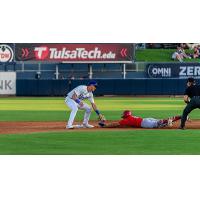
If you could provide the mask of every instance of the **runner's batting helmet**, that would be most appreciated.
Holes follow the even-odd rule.
[[[132,112],[129,110],[125,110],[122,115],[122,118],[125,118],[123,119],[127,118],[127,117],[132,115]]]

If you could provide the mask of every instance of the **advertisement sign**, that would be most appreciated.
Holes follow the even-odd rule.
[[[4,44],[0,44],[0,62],[12,62],[14,57],[14,53],[12,47],[12,45]]]
[[[16,61],[40,61],[63,62],[116,62],[127,63],[133,61],[133,56],[134,48],[133,44],[43,44],[45,43],[37,44],[15,44],[15,57]]]
[[[194,77],[199,78],[200,76],[200,63],[154,63],[152,64],[147,64],[146,67],[146,73],[147,77],[152,78],[181,78]]]
[[[16,93],[16,72],[0,72],[0,95],[15,95]]]

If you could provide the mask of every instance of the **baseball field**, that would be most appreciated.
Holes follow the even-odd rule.
[[[7,155],[85,155],[161,155],[173,155],[200,154],[200,131],[199,110],[195,110],[190,114],[191,121],[186,123],[187,130],[181,130],[177,129],[179,122],[173,125],[175,127],[160,129],[136,129],[132,128],[114,129],[104,129],[97,126],[97,116],[93,111],[90,122],[96,126],[94,129],[82,129],[66,130],[65,127],[69,114],[69,110],[64,103],[64,98],[58,97],[22,97],[6,97],[0,99],[0,154]],[[132,111],[134,115],[144,117],[151,117],[160,119],[169,117],[175,115],[181,115],[185,105],[182,98],[172,97],[95,97],[96,104],[109,121],[115,121],[120,119],[122,111],[128,109]],[[80,123],[83,118],[84,111],[78,111],[76,118],[76,123]]]

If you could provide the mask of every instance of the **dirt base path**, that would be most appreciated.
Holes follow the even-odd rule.
[[[0,134],[6,134],[25,133],[44,132],[67,131],[69,130],[65,128],[66,123],[64,122],[0,122]],[[92,121],[89,123],[95,126],[95,128],[89,129],[75,129],[69,131],[81,131],[83,131],[106,130],[110,130],[112,129],[110,128],[103,128],[98,127],[98,122],[96,121]],[[192,120],[191,122],[187,122],[186,124],[186,128],[189,129],[200,129],[200,120]],[[180,122],[175,122],[177,123],[174,123],[173,127],[167,127],[163,129],[177,129],[179,125]],[[118,130],[122,130],[133,129],[133,128],[121,128],[119,129],[118,127]],[[134,129],[140,130],[142,128],[134,128]],[[113,131],[115,129],[113,128],[112,128]],[[159,129],[154,129],[157,130]]]

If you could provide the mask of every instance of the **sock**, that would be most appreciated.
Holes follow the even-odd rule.
[[[177,121],[181,119],[181,116],[173,116],[172,119],[173,122]]]

